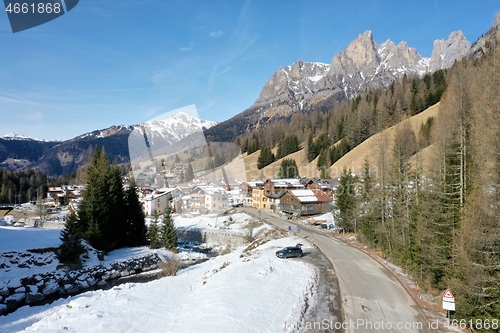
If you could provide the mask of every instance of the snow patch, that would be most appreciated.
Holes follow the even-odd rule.
[[[318,278],[318,272],[314,267],[300,260],[285,260],[276,258],[274,253],[277,248],[299,242],[306,243],[298,236],[269,242],[248,253],[243,253],[241,248],[230,254],[217,257],[179,272],[177,276],[165,278],[142,284],[129,283],[104,291],[90,291],[80,295],[58,300],[49,305],[38,307],[23,307],[11,314],[0,317],[0,325],[6,332],[101,332],[112,328],[112,331],[163,332],[282,332],[286,324],[289,332],[303,324],[306,303],[313,304]]]

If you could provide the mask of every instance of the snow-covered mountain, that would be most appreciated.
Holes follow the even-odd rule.
[[[29,140],[45,142],[55,142],[58,140],[52,140],[38,139],[27,136],[22,134],[12,132],[7,134],[6,134],[1,137],[0,138],[8,140]]]
[[[167,143],[172,144],[181,140],[194,133],[201,132],[205,129],[207,129],[217,124],[218,122],[206,120],[202,120],[186,113],[182,112],[178,112],[172,116],[164,119],[149,121],[133,126],[135,129],[139,128],[146,131],[149,139],[153,142],[160,137]]]
[[[3,139],[7,139],[22,140],[26,140],[33,139],[33,138],[20,134],[12,132],[7,134],[6,134],[2,136]]]
[[[421,76],[439,69],[451,67],[454,61],[463,57],[470,48],[470,44],[461,31],[451,33],[448,40],[436,40],[431,58],[425,58],[420,55],[415,48],[409,47],[405,40],[396,45],[390,39],[380,45],[375,42],[371,31],[367,31],[357,37],[345,50],[334,56],[330,64],[312,62],[296,61],[293,65],[278,69],[267,81],[254,105],[249,108],[259,113],[261,117],[271,118],[277,115],[284,116],[292,112],[304,109],[326,98],[332,98],[338,101],[355,96],[369,88],[386,87],[396,80],[406,75],[417,75]]]
[[[172,144],[177,142],[194,133],[201,132],[204,128],[207,129],[217,124],[218,122],[206,120],[202,120],[198,118],[183,112],[179,112],[162,119],[156,119],[130,126],[119,125],[117,126],[112,126],[108,128],[87,133],[77,137],[73,140],[77,139],[104,138],[117,134],[128,134],[134,131],[141,133],[145,132],[151,143],[160,140],[164,143]]]
[[[130,126],[120,125],[90,132],[65,141],[49,142],[42,140],[37,140],[17,134],[9,134],[4,137],[0,137],[0,167],[16,170],[28,167],[37,169],[49,175],[54,176],[74,172],[78,167],[86,162],[89,156],[89,148],[95,147],[104,148],[110,160],[120,163],[130,162],[129,149],[129,137],[131,133],[136,132],[141,134],[145,132],[150,144],[156,149],[168,147],[197,132],[201,134],[202,129],[214,126],[217,122],[202,120],[185,113],[178,113],[164,119],[159,119]]]

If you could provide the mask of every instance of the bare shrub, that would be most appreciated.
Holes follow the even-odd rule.
[[[245,253],[253,250],[259,246],[273,239],[277,239],[281,238],[285,236],[285,233],[282,231],[274,229],[270,230],[268,230],[263,233],[258,239],[252,241],[243,251],[243,253]]]
[[[180,260],[175,258],[171,258],[166,262],[160,262],[159,265],[158,265],[162,272],[162,276],[176,276],[177,273],[179,269],[181,262]]]

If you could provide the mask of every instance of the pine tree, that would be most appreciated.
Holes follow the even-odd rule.
[[[291,159],[283,159],[280,166],[279,177],[280,178],[284,179],[285,178],[296,178],[300,177],[299,174],[298,168],[295,160]]]
[[[194,171],[190,162],[187,167],[187,168],[185,176],[186,182],[190,182],[195,178]]]
[[[313,137],[312,133],[308,138],[307,147],[307,154],[308,162],[310,162],[315,159],[318,154],[316,148]]]
[[[72,213],[66,217],[64,228],[61,232],[60,239],[62,242],[57,253],[59,261],[66,264],[80,264],[80,255],[85,252],[82,242],[82,236],[81,231],[78,224],[78,220],[76,214]]]
[[[317,163],[317,169],[320,170],[327,169],[329,166],[329,153],[328,149],[326,150],[324,150],[320,153],[316,163]],[[324,178],[323,176],[322,178]]]
[[[133,213],[128,211],[127,212],[125,193],[120,169],[115,165],[109,167],[108,173],[106,177],[108,187],[106,192],[107,218],[107,222],[101,225],[101,229],[103,233],[103,237],[107,244],[108,251],[130,245],[127,241],[130,226],[127,222],[127,217]]]
[[[249,155],[261,149],[261,144],[258,138],[255,134],[253,134],[252,139],[247,140],[249,141],[247,148],[247,151],[248,155]]]
[[[356,209],[356,203],[355,182],[350,169],[344,169],[340,178],[335,203],[335,210],[334,214],[337,227],[338,226],[349,232],[357,232]]]
[[[361,176],[362,183],[360,196],[359,197],[360,204],[359,235],[361,239],[371,245],[377,246],[377,238],[375,225],[377,221],[376,216],[373,212],[374,200],[373,196],[374,188],[372,172],[368,159],[365,159]]]
[[[469,77],[462,80],[470,97],[470,116],[472,120],[470,130],[463,132],[470,135],[465,147],[470,158],[465,160],[468,179],[465,183],[468,189],[465,193],[465,198],[461,223],[455,238],[453,251],[455,263],[450,285],[456,296],[457,307],[456,318],[465,319],[474,323],[482,323],[500,318],[500,226],[499,222],[500,210],[500,116],[498,110],[499,103],[498,64],[500,60],[500,53],[496,52],[482,62],[482,66],[469,69]],[[482,326],[483,330],[495,333],[499,329],[489,328]],[[451,81],[449,87],[454,88],[455,82]],[[472,80],[473,84],[467,85]],[[482,331],[481,327],[475,328]]]
[[[106,176],[109,172],[110,166],[105,150],[99,151],[97,145],[94,150],[94,154],[91,162],[88,168],[87,177],[87,183],[82,196],[82,200],[79,206],[78,215],[84,237],[91,246],[99,250],[108,250],[108,245],[105,239],[103,228],[108,222],[108,208],[106,195],[108,186]]]
[[[297,135],[293,134],[286,136],[283,141],[279,145],[276,157],[278,159],[282,158],[288,155],[301,149],[299,144]]]
[[[258,169],[261,169],[270,164],[273,162],[275,158],[274,155],[269,147],[266,146],[261,149],[261,152],[258,159],[257,165]]]
[[[160,229],[160,237],[159,235],[161,247],[163,247],[170,250],[178,247],[178,242],[177,233],[171,214],[171,209],[167,208],[164,213],[162,217],[162,225]]]
[[[388,253],[395,262],[408,264],[407,258],[407,252],[410,247],[410,228],[414,229],[412,224],[413,220],[411,216],[413,200],[413,175],[409,161],[408,161],[415,151],[416,139],[413,131],[407,122],[406,125],[402,127],[398,125],[396,132],[395,141],[393,145],[392,164],[389,180],[390,185],[388,193],[388,203],[390,211],[388,221],[389,223],[387,232],[389,233]]]
[[[132,180],[128,189],[125,196],[126,198],[126,212],[125,216],[127,228],[127,246],[142,246],[147,244],[147,228],[145,222],[145,214],[143,210],[137,194],[137,188],[134,180]]]
[[[465,84],[467,80],[463,76],[461,63],[457,74],[451,82],[447,96],[440,108],[438,123],[438,130],[436,134],[436,145],[439,156],[436,160],[435,173],[432,180],[434,187],[432,193],[428,196],[430,200],[429,205],[433,207],[433,213],[431,219],[426,221],[427,227],[424,236],[424,240],[428,245],[427,255],[423,257],[424,270],[428,269],[432,284],[439,288],[446,288],[449,278],[454,272],[448,268],[455,266],[450,264],[454,259],[453,247],[456,241],[456,235],[461,227],[463,208],[468,194],[470,169],[470,126],[471,122],[468,98]]]
[[[78,217],[84,239],[94,248],[105,252],[126,246],[133,246],[145,243],[144,236],[144,220],[141,206],[136,195],[131,192],[125,193],[120,168],[115,165],[111,166],[104,150],[99,151],[98,146],[94,150],[94,155],[88,169],[87,182],[78,211]],[[135,192],[135,184],[131,191]]]
[[[149,225],[147,235],[148,235],[149,243],[150,248],[155,249],[159,248],[161,247],[161,243],[159,235],[160,230],[158,224],[159,217],[157,212],[155,211],[153,215],[153,219]]]

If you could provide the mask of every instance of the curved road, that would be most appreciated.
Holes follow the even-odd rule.
[[[306,238],[317,246],[332,262],[339,280],[344,316],[343,328],[345,332],[432,332],[427,321],[418,309],[414,301],[401,285],[398,280],[377,262],[366,254],[333,238],[329,238],[315,228],[300,224],[301,230],[299,236]],[[291,224],[295,232],[297,229],[297,222],[282,219],[262,211],[262,218],[267,222],[286,230]],[[257,215],[256,209],[245,209],[245,211],[253,215]],[[333,323],[331,325],[341,325]]]

